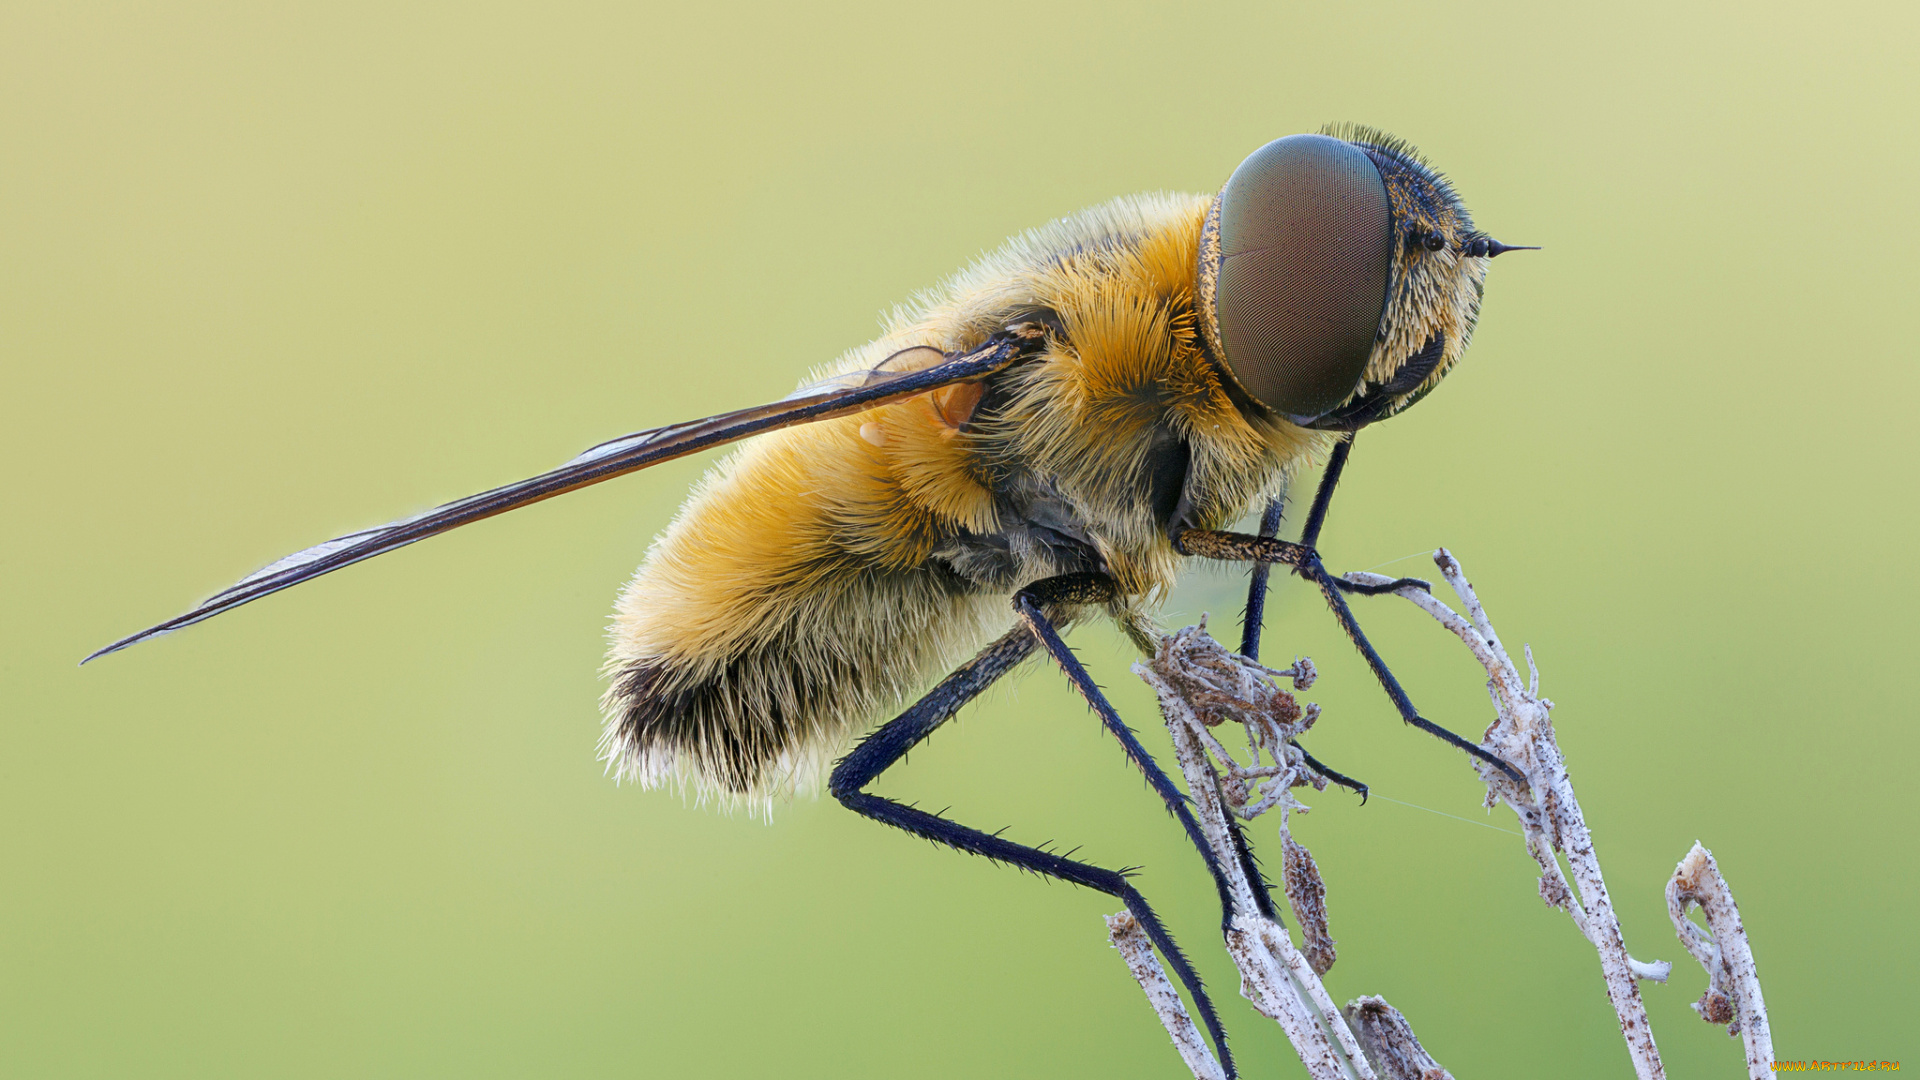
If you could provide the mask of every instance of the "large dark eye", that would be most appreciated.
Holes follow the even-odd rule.
[[[1384,179],[1368,156],[1343,140],[1321,135],[1297,135],[1276,140],[1252,154],[1235,171],[1218,198],[1215,244],[1202,242],[1202,294],[1208,300],[1222,358],[1236,381],[1256,399],[1290,419],[1313,419],[1338,405],[1359,386],[1383,314],[1394,236]]]

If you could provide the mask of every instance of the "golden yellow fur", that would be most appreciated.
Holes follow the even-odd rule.
[[[1039,361],[1010,372],[1009,403],[995,418],[956,433],[950,416],[926,395],[853,416],[761,435],[715,466],[655,545],[618,603],[610,650],[609,728],[603,749],[621,774],[650,785],[675,778],[699,792],[762,804],[771,796],[818,787],[826,764],[853,736],[1011,624],[1011,592],[1052,569],[1033,564],[994,590],[957,584],[926,565],[937,548],[958,532],[988,534],[1002,526],[991,479],[1006,461],[1019,461],[1047,478],[1091,526],[1092,539],[1126,594],[1140,600],[1173,580],[1178,558],[1135,489],[1155,426],[1168,427],[1191,446],[1193,474],[1210,499],[1199,511],[1209,525],[1223,523],[1282,482],[1284,471],[1323,444],[1326,438],[1275,420],[1256,427],[1237,410],[1198,351],[1191,301],[1204,196],[1128,197],[1027,233],[893,316],[883,337],[848,354],[822,374],[863,370],[912,345],[960,351],[1003,329],[1012,314],[1038,308],[1056,313],[1066,332]],[[619,679],[638,664],[671,672],[646,686],[726,683],[698,724],[674,739],[638,739],[619,722],[630,701]],[[772,716],[752,706],[774,702]]]
[[[1208,196],[1154,195],[1123,198],[1021,235],[892,316],[883,335],[815,375],[821,379],[869,370],[915,346],[957,355],[1033,317],[1048,320],[1045,351],[975,386],[952,387],[846,417],[760,435],[713,468],[653,547],[619,601],[611,634],[604,755],[621,775],[651,786],[674,779],[706,795],[763,808],[775,797],[819,787],[829,762],[848,742],[1012,624],[1011,595],[1036,579],[1093,566],[1118,582],[1123,613],[1132,624],[1174,578],[1180,561],[1167,536],[1166,463],[1174,461],[1183,522],[1217,529],[1281,488],[1293,471],[1329,446],[1332,437],[1239,405],[1204,354],[1195,307],[1197,265]],[[1376,356],[1386,376],[1435,330],[1446,330],[1448,367],[1471,332],[1485,260],[1435,280],[1405,260],[1453,256],[1396,255],[1395,286]]]

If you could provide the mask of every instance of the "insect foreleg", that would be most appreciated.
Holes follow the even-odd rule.
[[[1358,625],[1342,594],[1351,585],[1329,574],[1311,548],[1269,538],[1202,530],[1188,530],[1175,538],[1175,548],[1185,554],[1225,560],[1285,563],[1316,584],[1343,631],[1358,649],[1404,721],[1494,766],[1522,785],[1525,779],[1513,765],[1458,735],[1421,717],[1400,685]],[[1417,579],[1400,579],[1379,590],[1353,587],[1352,591],[1370,594],[1410,585],[1425,587],[1426,583]]]
[[[1361,630],[1334,579],[1316,560],[1312,576],[1342,629],[1359,650],[1405,722],[1491,764],[1524,787],[1527,781],[1517,768],[1476,744],[1420,716],[1403,689]]]
[[[1122,900],[1185,986],[1211,1038],[1228,1078],[1238,1077],[1224,1029],[1198,975],[1142,895],[1128,883],[1126,875],[1021,844],[864,791],[865,786],[908,753],[962,707],[1033,652],[1038,642],[1029,627],[1017,626],[947,678],[907,710],[866,738],[835,767],[828,788],[843,805],[862,815],[947,846],[1025,869],[1040,875],[1079,884]]]
[[[1316,545],[1328,511],[1332,495],[1341,477],[1357,432],[1347,438],[1336,442],[1310,508],[1307,519],[1303,526],[1300,545],[1310,549]]]
[[[1403,721],[1495,766],[1518,783],[1525,784],[1524,777],[1514,766],[1470,741],[1422,717],[1358,625],[1342,594],[1378,595],[1408,586],[1430,588],[1422,579],[1401,578],[1379,586],[1362,586],[1336,577],[1326,570],[1315,547],[1333,494],[1351,449],[1351,439],[1336,444],[1304,525],[1300,543],[1275,538],[1209,530],[1182,530],[1173,537],[1174,548],[1183,554],[1221,560],[1281,564],[1315,583],[1342,629],[1362,655],[1395,706]]]
[[[1370,787],[1365,783],[1328,767],[1317,759],[1300,744],[1297,739],[1288,741],[1290,745],[1299,750],[1306,765],[1333,783],[1340,785],[1361,796],[1363,806],[1370,792]]]

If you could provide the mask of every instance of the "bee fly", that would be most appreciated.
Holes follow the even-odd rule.
[[[822,783],[851,810],[934,841],[1121,898],[1186,985],[1231,1076],[1233,1067],[1219,1019],[1196,975],[1127,877],[868,793],[866,785],[1027,656],[1043,650],[1072,681],[1222,879],[1184,799],[1113,710],[1060,636],[1071,621],[1105,614],[1150,651],[1149,604],[1190,556],[1255,564],[1242,650],[1256,654],[1268,566],[1281,565],[1315,584],[1405,720],[1510,773],[1512,767],[1420,716],[1357,625],[1343,594],[1383,592],[1330,575],[1314,548],[1356,432],[1428,395],[1464,353],[1475,324],[1489,260],[1511,248],[1478,231],[1450,184],[1406,143],[1364,127],[1336,127],[1270,142],[1242,162],[1217,194],[1127,196],[1019,236],[893,318],[882,338],[848,353],[821,378],[773,404],[644,431],[598,445],[552,471],[284,557],[184,614],[107,646],[89,660],[441,532],[697,451],[753,436],[705,476],[619,597],[609,653],[602,754],[620,776],[756,804]],[[1275,539],[1284,485],[1303,466],[1324,455],[1328,464],[1297,543]],[[854,735],[947,668],[951,674],[828,768]],[[1250,507],[1267,507],[1258,536],[1219,531]]]

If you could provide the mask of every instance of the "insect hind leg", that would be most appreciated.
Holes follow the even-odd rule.
[[[1112,579],[1102,573],[1077,573],[1043,579],[1018,592],[1013,604],[1040,645],[1046,650],[1116,740],[1181,826],[1213,876],[1222,906],[1222,933],[1230,929],[1234,911],[1233,890],[1185,797],[1148,753],[1059,634],[1049,610],[1057,607],[1109,603],[1118,592]],[[1260,914],[1272,920],[1277,916],[1244,839],[1236,836],[1236,849],[1249,880],[1264,886],[1253,890]]]
[[[865,791],[865,787],[946,722],[963,706],[1035,651],[1038,641],[1027,626],[1019,626],[990,645],[893,720],[868,736],[833,769],[828,788],[835,798],[854,812],[943,845],[1024,869],[1041,876],[1072,882],[1120,899],[1149,936],[1190,995],[1229,1079],[1238,1076],[1222,1024],[1201,980],[1141,893],[1128,882],[1126,875],[1002,838]]]

